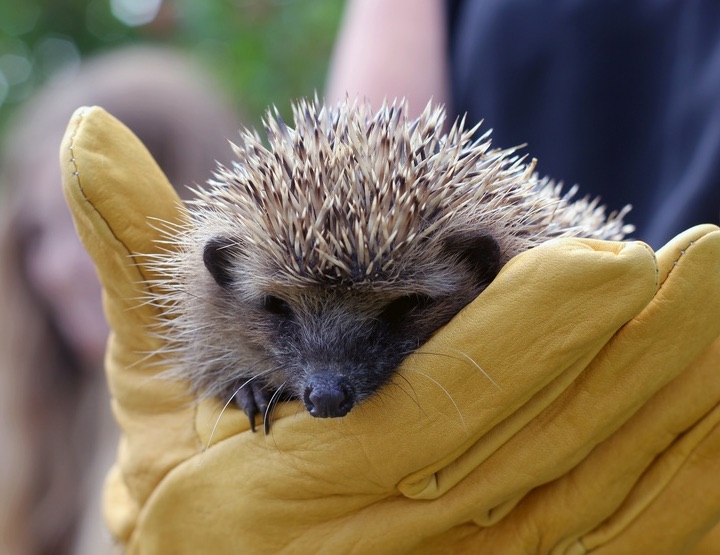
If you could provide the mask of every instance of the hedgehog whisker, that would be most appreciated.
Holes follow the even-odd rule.
[[[480,365],[468,354],[464,351],[453,349],[456,352],[472,363],[499,391],[503,391],[502,389]]]
[[[261,377],[273,371],[272,368],[251,377],[234,390],[232,394],[224,405],[219,414],[214,424],[204,451],[206,451],[210,446],[216,430],[222,416],[239,391],[244,387],[257,378]]]
[[[464,431],[468,433],[467,427],[464,418],[460,409],[458,405],[449,392],[441,383],[436,380],[426,373],[421,371],[414,368],[408,368],[412,371],[423,376],[434,384],[440,389],[442,390],[453,405],[458,414]]]
[[[427,355],[450,358],[454,360],[463,360],[463,359],[467,360],[485,376],[498,390],[503,391],[502,389],[482,367],[469,355],[463,351],[455,349],[452,349],[452,351],[462,356],[462,359],[459,357],[448,353],[424,351],[415,352],[414,355]]]
[[[402,392],[409,397],[424,414],[425,412],[418,399],[417,393],[411,382],[403,375],[400,373],[394,373],[393,376],[392,384],[397,386]],[[402,379],[410,388],[412,395],[400,384],[395,381],[395,377]]]
[[[266,436],[270,433],[270,426],[272,411],[276,407],[280,400],[280,396],[287,382],[284,382],[273,394],[270,399],[266,408],[264,416],[263,424],[264,428],[264,432]]]
[[[259,366],[265,362],[274,358],[270,355],[268,355],[255,361],[253,365],[247,369],[243,370],[242,377],[227,370],[235,364],[234,358],[226,365],[218,368],[214,374],[216,377],[224,377],[223,381],[215,379],[213,381],[216,387],[216,390],[224,390],[226,386],[236,382],[252,372]],[[240,389],[255,378],[263,376],[273,372],[273,368],[270,368],[250,378],[237,389],[233,393],[231,398],[235,396]]]
[[[213,438],[218,425],[222,416],[229,405],[233,400],[238,391],[242,388],[242,386],[237,389],[224,405],[219,414],[214,424],[212,429],[207,443],[203,451],[204,453],[210,447]]]

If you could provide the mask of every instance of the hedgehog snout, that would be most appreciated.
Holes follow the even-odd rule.
[[[347,379],[330,371],[321,371],[311,375],[308,379],[303,398],[304,404],[311,415],[320,418],[344,417],[354,406],[355,398],[353,387]]]

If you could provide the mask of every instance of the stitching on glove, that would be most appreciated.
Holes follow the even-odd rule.
[[[76,136],[78,132],[80,126],[85,115],[85,109],[79,113],[77,123],[69,140],[69,145],[68,149],[70,152],[71,157],[69,161],[76,170],[71,174],[76,177],[77,184],[84,198],[87,200],[87,196],[85,194],[81,183],[79,177],[80,172],[74,152],[74,145]]]
[[[118,237],[114,232],[112,227],[102,213],[97,209],[93,203],[88,197],[85,192],[80,179],[80,171],[74,151],[75,143],[75,139],[79,131],[80,127],[88,109],[84,109],[79,112],[77,123],[69,140],[69,148],[71,155],[70,161],[75,169],[72,175],[76,178],[76,182],[79,190],[85,200],[93,209],[95,213],[105,224],[114,239],[121,244],[134,260],[135,258],[124,243]],[[144,280],[146,279],[143,273],[139,271]],[[136,260],[136,267],[141,268]]]
[[[133,266],[137,271],[141,278],[140,283],[147,283],[148,278],[143,271],[143,266],[136,258],[136,253],[133,253],[127,246],[115,233],[113,228],[110,223],[99,210],[95,207],[94,203],[90,200],[85,192],[80,179],[80,172],[77,160],[74,152],[76,136],[78,135],[81,126],[86,115],[91,108],[87,108],[79,110],[76,125],[69,139],[69,144],[68,148],[71,154],[69,161],[73,166],[74,170],[71,175],[75,176],[77,186],[83,198],[92,208],[94,212],[105,225],[107,229],[115,240],[124,248],[128,255],[133,261]]]
[[[681,249],[678,257],[674,260],[670,269],[664,279],[662,285],[666,282],[672,273],[679,263],[681,258],[685,255],[690,248],[698,241],[696,240],[691,240],[685,247]]]
[[[656,254],[654,250],[647,244],[639,241],[638,244],[642,245],[649,253],[652,257],[655,263],[655,284],[656,292],[659,288],[660,284],[660,269]]]

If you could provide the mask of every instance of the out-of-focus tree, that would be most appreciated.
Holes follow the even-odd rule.
[[[0,130],[12,111],[40,85],[62,72],[67,79],[84,58],[96,52],[135,42],[160,42],[183,49],[213,71],[254,124],[268,104],[276,104],[282,112],[287,112],[290,98],[311,95],[322,89],[330,53],[342,9],[342,2],[335,0],[6,0],[0,3]]]

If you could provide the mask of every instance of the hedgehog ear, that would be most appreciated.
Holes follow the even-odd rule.
[[[498,242],[490,232],[483,231],[478,233],[470,233],[452,236],[444,242],[449,252],[458,257],[471,268],[477,279],[478,284],[487,285],[496,277],[501,268],[501,251]]]
[[[231,269],[232,248],[237,243],[226,237],[217,236],[208,240],[204,247],[203,256],[203,261],[207,269],[220,287],[227,288],[233,283],[233,279]]]

